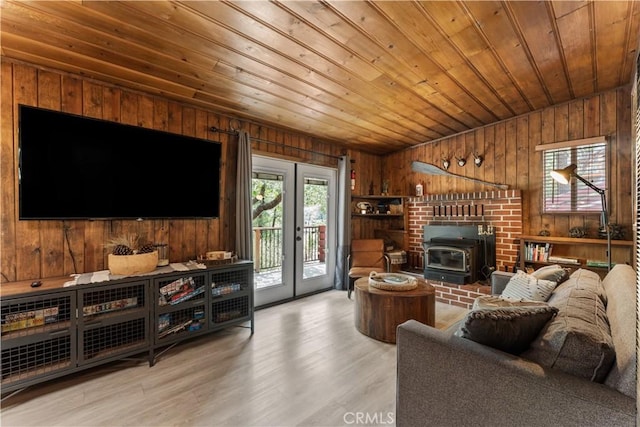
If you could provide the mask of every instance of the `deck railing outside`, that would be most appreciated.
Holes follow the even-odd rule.
[[[254,266],[256,273],[265,270],[278,268],[282,266],[282,250],[283,236],[281,227],[254,227]],[[304,250],[304,262],[320,261],[324,261],[325,225],[320,225],[316,226],[305,226],[303,234]]]

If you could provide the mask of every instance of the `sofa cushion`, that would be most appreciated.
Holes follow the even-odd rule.
[[[518,271],[509,281],[502,293],[502,297],[505,298],[517,300],[546,301],[549,297],[557,285],[557,282],[543,279],[539,279],[522,271]]]
[[[618,264],[608,273],[603,282],[608,301],[606,311],[610,326],[612,339],[616,353],[616,359],[606,379],[605,384],[632,398],[636,399],[636,362],[637,358],[636,351],[636,308],[634,303],[636,298],[636,272],[630,265]]]
[[[530,275],[538,279],[553,281],[559,284],[565,281],[569,278],[569,274],[567,270],[559,265],[550,265],[537,269]]]
[[[607,296],[601,279],[599,275],[592,271],[584,269],[579,269],[570,275],[570,278],[577,280],[577,285],[582,289],[587,289],[597,295],[606,306],[607,302]],[[566,287],[564,283],[559,285],[551,298],[556,298],[566,292],[570,291],[574,285],[569,283]]]
[[[548,302],[559,310],[556,317],[549,321],[536,339],[532,341],[529,349],[521,355],[544,366],[558,369],[568,373],[602,383],[607,375],[615,358],[614,347],[606,315],[603,289],[597,274],[581,269],[573,273],[568,281],[558,286]]]
[[[492,302],[499,305],[476,309],[469,312],[455,335],[513,354],[518,354],[525,350],[547,322],[553,317],[557,309],[544,303],[537,303],[533,305],[525,305],[519,301],[512,304],[505,300]]]

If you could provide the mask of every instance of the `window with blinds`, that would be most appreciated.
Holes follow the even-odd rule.
[[[577,179],[572,179],[568,185],[558,183],[551,177],[550,172],[557,169],[562,169],[572,164],[578,165],[575,173],[599,188],[607,190],[607,150],[606,142],[544,150],[543,153],[543,212],[548,213],[569,213],[602,212],[601,196],[595,191],[591,189]]]

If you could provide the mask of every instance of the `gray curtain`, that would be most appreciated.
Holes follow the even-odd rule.
[[[253,236],[252,227],[252,206],[251,202],[252,182],[252,164],[251,143],[249,133],[241,130],[238,134],[238,153],[236,199],[236,251],[239,259],[249,260],[253,260],[253,249],[252,240]]]
[[[342,156],[339,161],[338,174],[338,195],[337,199],[338,203],[337,222],[337,250],[335,288],[341,290],[347,290],[349,281],[348,278],[348,268],[347,257],[350,252],[351,230],[351,214],[350,210],[351,202],[351,193],[350,180],[351,162],[349,156]]]

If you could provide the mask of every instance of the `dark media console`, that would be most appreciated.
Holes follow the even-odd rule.
[[[67,287],[62,286],[70,278],[42,279],[38,288],[31,287],[31,281],[2,284],[1,315],[1,386],[3,394],[91,367],[145,353],[151,367],[159,355],[181,341],[248,322],[252,333],[254,329],[253,283],[253,263],[248,260],[202,269],[138,277]]]

